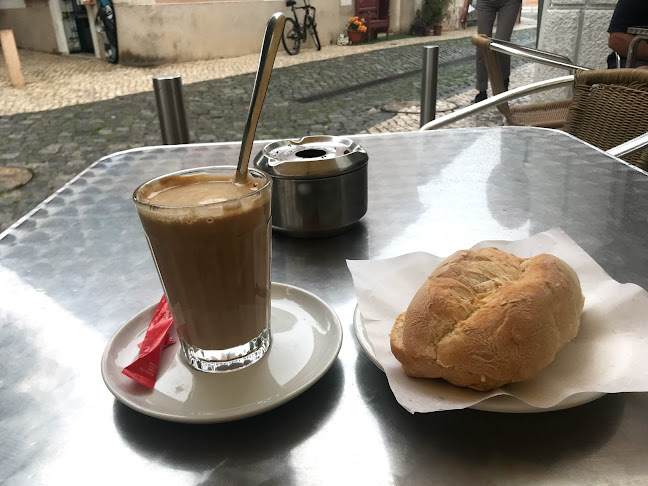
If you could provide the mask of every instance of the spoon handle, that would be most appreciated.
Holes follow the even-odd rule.
[[[279,12],[272,15],[268,22],[265,32],[256,76],[246,124],[243,136],[236,175],[236,180],[241,180],[245,178],[247,171],[256,129],[262,108],[264,100],[285,22],[285,16]]]

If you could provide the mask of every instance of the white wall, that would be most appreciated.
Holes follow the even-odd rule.
[[[25,1],[23,0],[0,0],[0,10],[5,9],[25,8],[26,6]]]
[[[189,1],[158,0],[156,4],[149,0],[113,0],[115,7],[120,55],[120,63],[148,65],[164,62],[236,57],[259,52],[263,34],[267,21],[272,14],[278,11],[288,14],[290,10],[285,6],[285,0]],[[341,6],[341,0],[313,0],[312,4],[317,8],[317,24],[321,44],[327,45],[336,41],[339,34],[344,31],[348,19],[353,13],[353,6]],[[310,35],[305,48],[313,47]],[[304,15],[298,11],[300,18]]]
[[[617,0],[545,0],[542,22],[539,38],[539,49],[565,55],[575,64],[591,68],[606,68],[606,56],[611,52],[607,45],[608,36],[607,29]],[[557,76],[564,75],[566,71],[536,64],[535,73],[535,79],[539,80]]]
[[[1,9],[0,20],[0,29],[12,29],[18,47],[54,53],[60,52],[53,23],[49,2],[42,0],[31,0],[28,6],[23,0],[0,0]]]

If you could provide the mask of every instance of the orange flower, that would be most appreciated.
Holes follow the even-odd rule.
[[[361,32],[365,32],[367,30],[365,26],[364,25],[364,20],[366,19],[359,19],[359,17],[355,16],[350,18],[347,27],[348,30],[356,30]]]

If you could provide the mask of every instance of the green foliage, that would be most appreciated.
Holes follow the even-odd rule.
[[[422,4],[422,8],[420,12],[420,18],[424,21],[427,26],[431,27],[437,25],[439,25],[448,17],[447,8],[449,1],[447,0],[423,0]]]
[[[102,123],[98,125],[90,134],[91,137],[95,137],[104,127],[104,124]]]

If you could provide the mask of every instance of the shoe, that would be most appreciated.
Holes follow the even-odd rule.
[[[480,91],[475,97],[473,101],[473,104],[478,103],[487,99],[487,95],[486,91]]]

